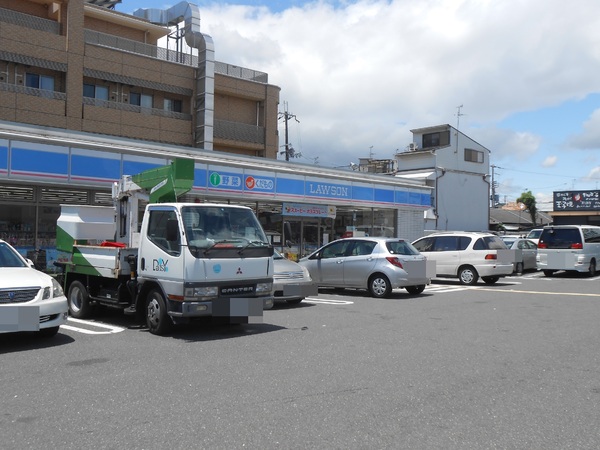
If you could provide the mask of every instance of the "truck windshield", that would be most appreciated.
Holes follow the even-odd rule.
[[[190,249],[203,250],[218,248],[240,248],[269,246],[269,242],[260,224],[251,209],[241,207],[200,205],[196,206],[186,206],[182,208],[182,216],[187,242]]]

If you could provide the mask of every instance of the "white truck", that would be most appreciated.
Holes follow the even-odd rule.
[[[64,289],[67,294],[70,315],[80,319],[92,317],[96,306],[100,305],[122,309],[126,313],[144,317],[150,332],[159,335],[167,333],[173,324],[186,323],[196,318],[210,317],[214,321],[232,323],[262,323],[263,311],[273,306],[273,249],[251,208],[226,204],[194,203],[177,203],[177,197],[190,190],[193,184],[194,164],[192,160],[175,159],[171,165],[155,169],[133,176],[124,176],[113,188],[114,207],[61,205],[61,214],[57,223],[57,249],[68,256],[62,261]],[[140,200],[148,200],[140,227],[138,220]]]

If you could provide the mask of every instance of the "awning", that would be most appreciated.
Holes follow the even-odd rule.
[[[397,173],[396,176],[397,177],[405,178],[410,179],[416,179],[431,180],[435,179],[435,171],[431,171],[427,172],[423,172],[407,173],[408,174],[401,173]]]

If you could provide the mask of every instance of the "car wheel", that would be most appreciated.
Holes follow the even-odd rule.
[[[389,279],[385,275],[377,274],[373,274],[369,280],[368,288],[371,295],[376,298],[384,298],[389,296],[391,292],[391,285]]]
[[[458,275],[460,283],[466,285],[473,285],[477,283],[479,276],[476,270],[471,266],[465,266],[460,268]]]
[[[405,288],[409,294],[416,295],[417,295],[423,292],[424,291],[426,286],[424,285],[418,285],[416,286],[409,286],[405,287]]]
[[[146,300],[146,322],[150,332],[156,335],[163,335],[170,331],[173,323],[167,313],[167,309],[163,294],[156,289],[152,289],[149,293]]]
[[[491,276],[489,277],[482,277],[482,280],[487,284],[492,284],[496,283],[499,279],[500,277],[495,276]]]
[[[590,261],[589,270],[588,272],[590,277],[594,277],[597,273],[596,265],[596,261],[593,259]]]
[[[519,275],[523,274],[524,266],[522,262],[520,262],[516,264],[516,268],[515,273]]]
[[[553,275],[554,271],[555,270],[543,270],[544,275],[547,277],[549,277]]]
[[[299,298],[301,299],[297,299],[287,300],[286,302],[287,304],[291,304],[293,305],[298,304],[302,302],[303,298]]]
[[[67,297],[68,301],[69,314],[73,317],[79,319],[85,319],[90,317],[93,311],[93,306],[90,304],[89,295],[83,283],[78,281],[74,281],[69,288]]]
[[[53,337],[57,334],[59,330],[59,326],[54,326],[56,327],[53,327],[42,329],[37,332],[37,336],[41,337],[42,338],[49,338]]]

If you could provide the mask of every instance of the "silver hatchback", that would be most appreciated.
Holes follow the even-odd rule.
[[[404,288],[411,294],[420,294],[431,281],[431,276],[435,274],[435,263],[432,264],[408,242],[402,239],[396,238],[358,237],[336,240],[322,247],[310,255],[301,259],[299,263],[308,269],[312,279],[321,287],[367,289],[373,297],[381,298],[389,296],[393,288]]]

